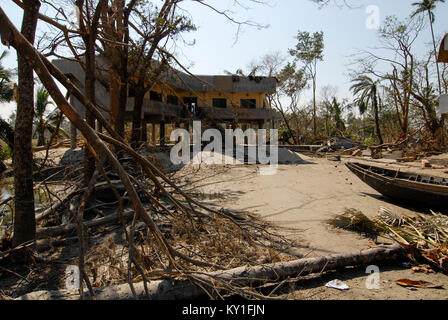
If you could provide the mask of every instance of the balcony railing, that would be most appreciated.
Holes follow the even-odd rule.
[[[250,108],[252,109],[240,108],[223,108],[201,107],[197,107],[194,115],[184,106],[171,104],[145,99],[142,111],[142,118],[145,118],[149,120],[163,121],[189,119],[201,119],[205,118],[226,121],[250,121],[265,120],[263,121],[273,120],[277,117],[277,113],[272,109]],[[128,98],[127,110],[127,118],[132,117],[132,113],[134,106],[134,98]]]

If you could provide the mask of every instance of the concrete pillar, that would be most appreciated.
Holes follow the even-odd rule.
[[[141,141],[146,142],[148,141],[147,132],[147,123],[146,121],[142,121],[141,134]]]
[[[153,123],[151,123],[152,131],[151,141],[153,145],[156,145],[156,125],[153,121]]]
[[[160,146],[165,146],[165,122],[161,122],[160,125]]]

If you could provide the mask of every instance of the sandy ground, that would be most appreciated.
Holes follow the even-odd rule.
[[[412,215],[414,211],[389,202],[373,189],[366,185],[347,169],[344,163],[353,159],[344,156],[341,162],[330,161],[325,158],[316,158],[281,150],[280,163],[276,174],[267,176],[259,173],[265,166],[251,165],[200,165],[188,165],[177,172],[174,176],[184,189],[196,194],[211,205],[256,213],[277,225],[288,228],[282,232],[290,238],[297,241],[300,245],[291,252],[299,258],[350,252],[368,248],[372,241],[356,233],[332,228],[326,222],[335,215],[343,213],[348,208],[358,209],[370,217],[376,216],[381,205],[401,215]],[[366,285],[369,276],[364,268],[348,268],[340,271],[308,276],[291,282],[279,290],[283,299],[339,300],[375,299],[380,300],[411,299],[415,300],[448,299],[448,276],[439,273],[433,274],[414,273],[409,267],[405,267],[399,262],[389,262],[378,265],[380,272],[380,289],[368,289]],[[422,169],[419,162],[398,165],[392,160],[371,160],[375,163],[393,168],[398,167],[405,170],[448,177],[448,155],[434,157],[433,168]],[[425,289],[411,290],[398,286],[394,281],[403,278],[428,281],[434,284],[443,285],[445,289]],[[339,278],[349,286],[350,290],[342,291],[325,287],[326,282]],[[50,158],[58,160],[67,149],[50,150]]]
[[[260,175],[260,166],[255,165],[221,166],[197,166],[188,165],[176,174],[190,190],[210,197],[210,203],[222,207],[251,211],[278,225],[297,229],[285,231],[289,238],[299,241],[300,245],[294,252],[297,257],[308,257],[350,252],[368,248],[370,240],[356,233],[332,228],[326,222],[335,215],[343,213],[347,208],[355,208],[372,217],[377,215],[380,206],[386,207],[402,215],[412,215],[413,211],[391,203],[374,190],[360,180],[345,167],[344,163],[350,159],[343,158],[341,162],[335,162],[322,158],[312,158],[299,154],[294,154],[295,158],[294,164],[280,165],[276,174],[269,176]],[[448,276],[441,274],[426,274],[416,273],[397,262],[380,266],[381,288],[373,291],[366,288],[367,275],[364,270],[356,269],[327,274],[321,277],[312,277],[292,285],[292,293],[285,294],[284,298],[291,299],[448,299]],[[419,289],[414,291],[398,286],[394,280],[405,278],[416,280],[423,280],[443,285],[446,289]],[[421,169],[419,162],[401,166],[402,170],[417,171],[430,174],[446,176],[447,167],[440,165],[435,169]],[[336,278],[345,281],[351,289],[346,291],[326,288],[325,283]],[[384,165],[395,167],[391,160],[378,160]]]

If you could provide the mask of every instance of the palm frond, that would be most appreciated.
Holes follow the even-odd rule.
[[[49,105],[53,103],[49,101],[49,93],[45,88],[41,87],[42,88],[39,88],[37,92],[37,96],[35,106],[35,111],[36,117],[43,117],[47,108],[48,104]]]

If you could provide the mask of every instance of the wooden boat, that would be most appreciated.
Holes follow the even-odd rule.
[[[349,162],[345,165],[364,182],[383,195],[393,200],[397,200],[409,204],[423,206],[427,208],[448,208],[448,179],[441,177],[427,176],[414,173],[401,172],[399,169],[395,170],[372,166],[365,164]]]

